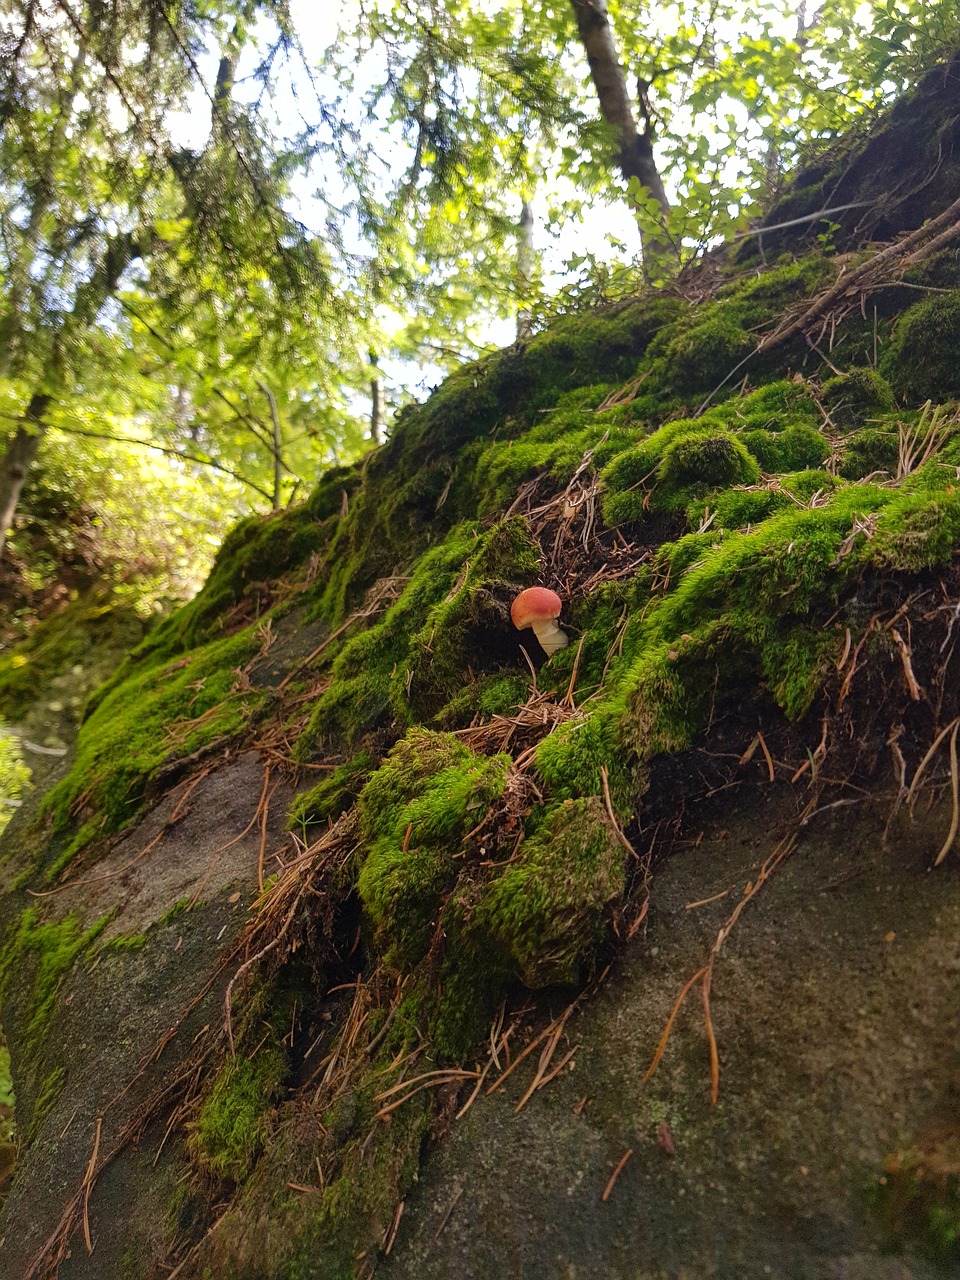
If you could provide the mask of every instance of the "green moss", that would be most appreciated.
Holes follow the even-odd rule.
[[[812,426],[803,424],[794,424],[776,432],[760,429],[745,431],[741,437],[744,446],[756,460],[762,470],[769,474],[805,470],[818,467],[830,456],[831,446],[824,436]]]
[[[877,473],[895,474],[897,468],[899,453],[899,433],[894,429],[869,427],[853,433],[845,440],[842,459],[839,466],[840,475],[849,480],[858,480]]]
[[[881,360],[881,370],[898,396],[917,406],[929,398],[935,402],[960,397],[960,362],[956,359],[960,346],[960,289],[916,303],[900,317],[893,340]]]
[[[193,909],[196,904],[192,898],[184,898],[177,901],[162,914],[157,920],[157,924],[162,926],[172,922],[180,916]]]
[[[817,411],[815,401],[807,384],[801,380],[791,379],[771,382],[741,396],[733,397],[709,409],[700,420],[714,422],[736,431],[763,430],[778,431],[791,424],[816,425],[821,419]]]
[[[109,913],[85,930],[73,914],[55,922],[41,923],[36,908],[29,908],[22,913],[15,931],[9,936],[0,955],[0,997],[5,996],[14,980],[21,985],[27,973],[31,973],[29,1003],[29,1011],[22,1034],[25,1043],[34,1048],[45,1033],[60,986],[77,961],[89,952],[110,918]]]
[[[327,473],[306,503],[277,512],[251,516],[239,522],[225,538],[202,590],[153,631],[117,673],[117,683],[125,679],[136,670],[196,648],[248,624],[250,616],[267,613],[276,595],[279,582],[327,546],[344,497],[358,488],[361,470],[355,468],[335,468]]]
[[[116,662],[124,650],[138,642],[144,632],[144,623],[129,605],[115,598],[109,590],[98,588],[72,598],[65,608],[40,621],[23,641],[0,654],[0,717],[15,722],[46,696],[52,680],[69,672],[76,666],[89,666],[96,669],[102,660],[99,655],[114,653]]]
[[[815,469],[808,469],[779,476],[779,491],[790,495],[797,501],[803,504],[808,504],[816,497],[828,494],[842,486],[843,480],[823,470]]]
[[[486,720],[495,716],[507,716],[515,714],[517,710],[527,699],[530,693],[529,675],[511,675],[487,674],[479,676],[470,682],[437,713],[435,720],[438,726],[444,729],[465,727],[478,718]]]
[[[0,834],[12,816],[17,804],[30,789],[31,770],[24,759],[18,739],[15,735],[8,732],[0,721]]]
[[[717,299],[690,311],[673,325],[669,326],[651,346],[651,355],[664,357],[663,380],[669,388],[681,396],[714,392],[743,366],[749,367],[752,377],[783,364],[784,356],[780,352],[772,359],[756,355],[757,341],[755,330],[782,311],[784,307],[813,292],[823,280],[829,266],[812,254],[803,260],[784,263],[755,276],[736,281],[718,291]]]
[[[691,527],[696,528],[712,516],[709,530],[732,529],[741,529],[761,522],[777,511],[791,505],[789,495],[777,488],[734,488],[691,503],[687,509],[687,518]],[[667,554],[672,562],[670,547],[675,544],[666,544],[661,550],[661,554]]]
[[[379,620],[348,639],[331,666],[332,685],[315,703],[309,722],[295,745],[294,757],[307,761],[316,747],[327,740],[354,747],[370,732],[392,726],[403,729],[409,721],[402,695],[394,691],[400,668],[407,656],[412,636],[423,627],[430,609],[441,602],[451,590],[477,548],[477,537],[471,528],[457,527],[436,547],[422,555],[396,602],[384,611]]]
[[[242,1181],[253,1165],[262,1148],[268,1132],[271,1108],[286,1069],[285,1056],[275,1047],[264,1046],[251,1058],[232,1056],[221,1069],[193,1124],[188,1144],[191,1157],[201,1168],[216,1177]]]
[[[603,470],[602,478],[606,491],[603,507],[604,519],[608,525],[642,519],[647,511],[680,512],[697,496],[711,489],[754,483],[759,477],[759,468],[738,438],[721,428],[705,425],[701,421],[681,419],[665,425],[641,443],[619,455]]]
[[[665,350],[667,380],[678,394],[686,395],[713,391],[755,352],[757,341],[744,327],[742,309],[729,301],[711,304],[683,331],[673,334]]]
[[[146,942],[146,933],[128,933],[115,936],[103,944],[101,951],[124,951],[140,949]]]
[[[358,1256],[374,1257],[393,1220],[398,1203],[418,1175],[422,1147],[429,1131],[431,1108],[426,1094],[417,1095],[391,1115],[389,1125],[377,1124],[377,1140],[369,1147],[360,1138],[344,1143],[340,1174],[323,1189],[306,1196],[299,1193],[282,1219],[296,1221],[300,1229],[293,1238],[288,1226],[281,1232],[270,1274],[278,1280],[302,1280],[308,1276],[332,1280],[356,1280]],[[363,1099],[372,1098],[377,1090],[372,1080],[362,1088]],[[372,1113],[376,1106],[363,1106]]]
[[[529,584],[540,569],[540,552],[524,519],[517,517],[498,523],[476,542],[470,559],[453,589],[428,612],[419,630],[410,638],[408,650],[391,690],[397,714],[415,722],[429,722],[445,705],[487,669],[515,661],[515,633],[509,614],[509,603],[519,588]]]
[[[539,774],[548,787],[550,799],[576,799],[601,794],[603,785],[603,772],[607,774],[616,809],[625,816],[631,812],[637,788],[631,763],[625,752],[621,721],[626,707],[615,692],[597,705],[588,718],[570,721],[542,740],[536,751],[536,763]]]
[[[508,756],[481,757],[462,745],[454,736],[413,729],[395,748],[361,793],[358,808],[366,853],[356,879],[357,888],[384,963],[398,972],[410,972],[428,952],[442,901],[457,877],[456,857],[462,837],[481,820],[489,805],[503,790],[510,761]]]
[[[529,422],[541,408],[554,408],[562,392],[574,387],[623,382],[634,374],[639,360],[656,334],[683,314],[683,305],[677,299],[656,294],[631,304],[563,318],[519,348],[504,351],[494,365],[493,384],[498,401],[509,413],[521,412]]]
[[[66,1067],[59,1066],[46,1075],[42,1081],[32,1108],[27,1135],[28,1142],[35,1139],[44,1121],[57,1104],[63,1092],[67,1076]]]
[[[240,734],[264,700],[263,693],[239,691],[236,671],[259,651],[263,638],[253,628],[229,639],[213,642],[192,653],[188,658],[131,676],[106,696],[80,729],[73,769],[44,800],[44,812],[52,814],[55,832],[69,831],[77,812],[90,816],[57,862],[57,871],[94,836],[117,830],[135,818],[151,775],[173,756],[187,756],[215,740]]]
[[[869,420],[890,412],[894,406],[893,393],[887,381],[871,368],[857,368],[833,378],[824,383],[821,394],[821,401],[833,424],[840,430],[848,430],[861,427]]]
[[[518,860],[506,868],[484,891],[473,908],[465,936],[479,945],[503,949],[518,977],[531,988],[577,981],[607,935],[605,913],[621,897],[625,883],[625,852],[615,836],[600,798],[591,797],[561,804],[520,847]]]
[[[310,790],[297,795],[292,805],[287,824],[289,829],[295,830],[336,819],[354,803],[375,766],[374,758],[366,751],[361,751],[342,764]]]

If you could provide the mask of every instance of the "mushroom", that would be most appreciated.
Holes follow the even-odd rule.
[[[556,623],[562,607],[561,598],[553,591],[543,587],[535,586],[522,591],[514,600],[511,607],[511,618],[518,631],[532,627],[543,650],[549,656],[568,645],[568,636]]]

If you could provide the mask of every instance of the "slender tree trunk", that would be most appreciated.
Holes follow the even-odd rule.
[[[45,416],[52,398],[45,393],[37,393],[32,396],[25,413],[25,422],[19,425],[0,462],[0,556],[3,552],[7,534],[12,524],[22,489],[30,469],[35,459],[46,428]]]
[[[273,436],[272,447],[274,466],[272,504],[273,510],[279,510],[281,503],[281,483],[284,466],[282,455],[282,437],[280,421],[276,398],[268,386],[262,382],[258,382],[258,386],[268,400],[270,410]]]
[[[378,358],[375,352],[370,351],[369,356],[372,374],[370,385],[371,402],[370,423],[370,439],[375,446],[380,444],[382,439],[382,429],[385,409],[383,383],[378,364]]]
[[[609,19],[606,0],[571,0],[580,38],[586,51],[592,78],[604,119],[615,131],[618,147],[617,163],[624,178],[628,181],[633,177],[650,192],[664,214],[670,207],[653,154],[649,130],[642,134],[638,130],[623,68],[620,61],[612,27]],[[666,239],[640,227],[645,261],[663,256],[667,248]]]
[[[533,234],[535,222],[531,204],[524,198],[520,217],[517,265],[517,277],[518,291],[521,301],[517,316],[517,341],[524,341],[532,335],[532,312],[526,304],[532,284],[536,263]]]

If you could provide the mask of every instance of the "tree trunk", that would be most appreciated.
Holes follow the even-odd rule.
[[[281,503],[281,491],[282,473],[284,466],[282,455],[282,436],[278,408],[276,398],[267,385],[262,382],[258,382],[258,386],[267,398],[270,410],[273,435],[272,447],[274,466],[272,502],[273,511],[279,510]]]
[[[7,534],[11,526],[24,483],[37,454],[41,441],[46,429],[45,416],[52,398],[46,394],[38,393],[31,398],[25,413],[25,422],[19,426],[0,463],[0,556],[3,552]]]
[[[370,425],[370,440],[376,447],[381,443],[384,414],[384,393],[383,384],[378,365],[378,356],[371,350],[369,357],[372,373],[370,385],[371,402]]]
[[[653,196],[663,213],[669,212],[669,204],[653,154],[649,130],[642,134],[638,130],[623,68],[620,62],[612,27],[609,20],[606,0],[571,0],[580,38],[586,51],[592,78],[604,119],[615,131],[618,147],[617,163],[624,178],[628,181],[633,177]],[[668,244],[666,237],[653,234],[641,225],[641,237],[645,261],[663,256]]]
[[[532,312],[526,304],[531,289],[536,262],[533,237],[534,225],[534,217],[531,204],[525,199],[522,205],[520,222],[517,264],[517,279],[518,291],[521,301],[517,316],[517,341],[524,341],[532,335]]]

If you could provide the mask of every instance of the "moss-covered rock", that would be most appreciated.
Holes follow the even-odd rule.
[[[890,412],[894,406],[893,393],[887,381],[872,368],[858,368],[829,379],[822,386],[821,401],[835,427],[845,430],[861,427],[869,420]]]
[[[621,897],[625,883],[625,854],[598,796],[586,799],[565,801],[543,821],[538,831],[523,841],[517,861],[492,882],[475,904],[466,934],[476,945],[502,947],[523,983],[534,988],[577,981],[606,939],[605,914]]]
[[[954,290],[946,294],[926,299],[909,308],[899,319],[893,340],[881,361],[881,370],[892,386],[895,393],[911,405],[918,405],[928,399],[938,402],[960,397],[960,375],[956,355],[960,341],[960,290]]]
[[[481,758],[450,735],[413,730],[398,744],[361,793],[359,800],[360,825],[366,848],[357,876],[357,889],[385,964],[402,973],[409,973],[426,957],[438,922],[441,905],[457,877],[460,842],[472,827],[478,826],[491,803],[502,793],[510,763],[508,755]]]

